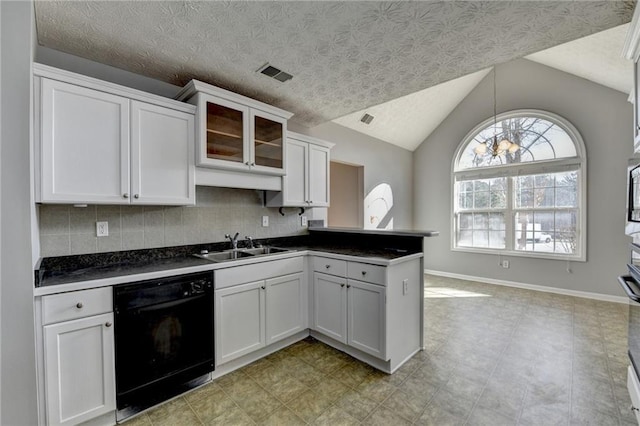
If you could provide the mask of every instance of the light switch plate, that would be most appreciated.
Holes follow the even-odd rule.
[[[262,227],[268,227],[269,225],[269,216],[262,216]]]
[[[110,235],[109,234],[108,227],[108,222],[106,221],[100,221],[96,222],[96,233],[97,237],[101,237]]]
[[[308,226],[308,223],[307,216],[301,216],[301,226],[306,227]]]

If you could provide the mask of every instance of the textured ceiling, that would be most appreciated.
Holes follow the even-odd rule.
[[[584,78],[597,83],[628,94],[632,91],[633,83],[633,63],[622,56],[622,50],[629,24],[620,26],[567,43],[528,56],[525,58]]]
[[[232,2],[64,1],[36,1],[37,40],[44,46],[179,85],[196,78],[277,106],[295,113],[293,119],[304,126],[311,126],[407,95],[459,77],[630,21],[635,2],[626,1],[558,1],[326,2]],[[267,61],[294,75],[293,80],[283,84],[254,72]]]
[[[411,151],[415,150],[488,73],[491,69],[487,69],[416,92],[333,120],[333,122],[392,144],[402,147]],[[373,116],[373,121],[368,125],[359,121],[365,112]]]

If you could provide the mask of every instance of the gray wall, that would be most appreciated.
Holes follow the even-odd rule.
[[[452,161],[456,148],[467,133],[476,125],[493,114],[492,80],[491,73],[475,88],[414,153],[415,185],[415,225],[419,228],[436,229],[442,231],[439,237],[425,239],[425,269],[580,291],[623,296],[614,278],[626,271],[628,239],[624,234],[627,159],[632,156],[632,107],[625,94],[551,68],[525,60],[518,60],[498,66],[497,73],[498,113],[523,108],[541,109],[555,113],[570,121],[582,135],[586,146],[588,167],[587,182],[587,262],[572,262],[504,256],[511,261],[510,269],[499,268],[499,255],[476,254],[451,251],[451,181]]]
[[[379,184],[386,183],[392,186],[394,205],[391,211],[393,215],[395,229],[403,229],[412,228],[413,222],[413,171],[412,152],[360,133],[332,122],[328,122],[307,130],[300,130],[300,132],[336,143],[331,152],[331,159],[351,164],[364,166],[364,197]]]
[[[33,6],[31,2],[19,2],[1,1],[0,6],[1,11],[0,38],[1,69],[0,74],[1,111],[0,156],[0,226],[1,232],[0,251],[2,268],[0,272],[0,339],[2,343],[0,357],[0,392],[1,402],[0,425],[33,425],[37,423],[35,351],[33,296],[33,273],[31,261],[31,219],[32,215],[30,167],[30,118]]]
[[[66,205],[39,205],[40,224],[39,228],[41,252],[42,257],[172,246],[223,241],[225,234],[239,232],[241,237],[264,238],[294,235],[306,232],[306,228],[301,227],[297,209],[284,209],[285,216],[280,215],[277,208],[262,207],[262,191],[206,187],[197,187],[195,207],[120,206],[90,205],[84,209]],[[108,222],[109,236],[96,238],[96,224],[98,220]],[[269,216],[269,227],[261,227],[261,216]]]

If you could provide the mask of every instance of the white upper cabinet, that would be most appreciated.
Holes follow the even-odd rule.
[[[54,80],[42,79],[41,94],[41,186],[43,202],[58,202],[117,203],[121,202],[124,194],[129,192],[129,99]]]
[[[193,106],[41,65],[34,65],[36,102],[35,128],[36,132],[36,201],[45,203],[186,205],[195,203],[195,176],[194,149],[195,123]]]
[[[133,101],[131,106],[132,112],[131,167],[131,191],[134,197],[132,202],[143,204],[194,204],[194,176],[193,147],[195,128],[193,115],[141,102]]]
[[[267,205],[273,207],[328,207],[330,203],[329,188],[330,150],[335,144],[293,132],[289,132],[287,138],[287,146],[286,153],[287,159],[286,174],[283,178],[282,192],[268,192],[267,197]]]
[[[178,95],[177,99],[189,102],[198,106],[197,123],[197,166],[199,167],[270,176],[281,176],[285,174],[286,158],[285,144],[287,132],[287,121],[292,115],[291,113],[199,81],[191,80]],[[234,175],[213,175],[222,179],[217,183],[224,187],[227,182],[223,178]],[[215,185],[216,181],[203,183]]]
[[[634,153],[640,153],[640,105],[639,101],[640,97],[640,67],[638,63],[640,62],[640,8],[636,7],[632,21],[630,24],[623,47],[624,56],[628,59],[634,62],[634,86],[630,98],[633,103],[634,113],[634,129],[633,133],[634,137]]]

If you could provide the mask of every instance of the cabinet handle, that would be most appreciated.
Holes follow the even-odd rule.
[[[347,284],[347,288],[351,288],[351,285],[349,284]]]
[[[111,327],[112,325],[112,323],[110,322],[106,322],[105,325],[107,327]]]
[[[256,165],[255,162],[253,162],[249,165],[251,166],[252,166],[252,167]]]
[[[246,161],[248,162],[245,162],[245,165],[250,166],[250,162]]]
[[[346,284],[340,284],[340,285],[342,289],[345,285]]]
[[[362,275],[365,276],[367,272],[366,271],[362,271]]]
[[[326,266],[325,264],[326,269],[330,269],[331,265],[327,264]]]
[[[266,288],[267,287],[263,285],[262,287],[261,285],[261,289],[265,290]]]
[[[129,199],[129,194],[128,193],[124,193],[123,196],[123,198],[127,199],[128,197]]]
[[[78,302],[76,305],[77,310],[78,309],[82,309],[83,308],[83,304],[82,302]]]
[[[139,198],[139,194],[134,194],[134,198],[137,199]]]

